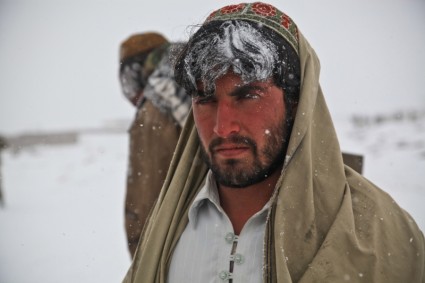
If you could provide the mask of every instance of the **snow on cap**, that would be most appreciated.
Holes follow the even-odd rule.
[[[273,6],[272,5],[260,2],[256,2],[254,3],[244,3],[226,6],[211,13],[204,23],[207,23],[213,21],[238,20],[246,20],[256,22],[262,24],[275,31],[288,41],[298,55],[298,28],[292,19],[284,13]]]

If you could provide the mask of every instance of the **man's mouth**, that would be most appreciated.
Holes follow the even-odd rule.
[[[228,158],[234,158],[239,157],[244,154],[250,150],[250,147],[244,144],[245,145],[224,145],[216,146],[213,150],[212,154],[219,157]]]

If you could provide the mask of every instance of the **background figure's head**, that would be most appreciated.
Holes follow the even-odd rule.
[[[153,72],[160,61],[168,45],[168,42],[166,38],[160,34],[153,32],[147,32],[145,33],[132,35],[121,44],[120,49],[120,62],[119,77],[123,93],[126,97],[133,105],[138,106],[141,100],[143,90],[146,85],[148,78]]]
[[[197,124],[205,157],[208,164],[223,185],[237,187],[243,187],[249,185],[251,180],[258,182],[268,176],[282,164],[285,154],[293,122],[294,114],[298,100],[300,85],[300,64],[298,54],[298,35],[296,26],[289,17],[270,5],[261,3],[252,3],[226,6],[212,13],[206,21],[190,39],[176,63],[175,70],[176,81],[196,100],[201,96],[214,96],[221,91],[218,83],[229,82],[228,78],[229,74],[235,75],[240,79],[238,84],[263,88],[268,84],[272,85],[280,89],[284,105],[281,111],[284,115],[279,123],[268,123],[267,128],[276,130],[265,137],[258,136],[254,137],[236,135],[226,141],[235,144],[239,143],[251,147],[254,157],[254,161],[245,166],[238,166],[234,159],[228,160],[227,167],[214,160],[214,147],[224,141],[216,138],[206,142]],[[267,116],[270,109],[263,109],[258,119],[274,119]],[[251,175],[247,176],[247,170],[254,168]],[[194,113],[196,122],[196,108],[194,104]],[[242,175],[236,177],[238,171]],[[231,170],[236,168],[245,170]],[[265,145],[261,149],[260,144]],[[203,88],[201,92],[199,86]]]

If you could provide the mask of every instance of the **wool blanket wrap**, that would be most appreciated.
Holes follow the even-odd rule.
[[[407,212],[398,206],[391,197],[352,169],[344,165],[335,130],[319,84],[320,65],[317,56],[301,33],[299,37],[299,53],[301,64],[301,80],[300,99],[283,169],[274,193],[272,209],[269,214],[264,242],[264,282],[277,282],[281,283],[342,282],[406,283],[425,282],[424,265],[424,236]],[[191,113],[182,133],[164,185],[139,243],[138,250],[123,282],[166,282],[167,271],[174,248],[188,221],[188,209],[204,181],[208,169],[200,158],[199,140]]]

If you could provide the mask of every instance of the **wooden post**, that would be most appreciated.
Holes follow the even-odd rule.
[[[361,155],[352,154],[346,153],[342,153],[344,163],[359,173],[362,174],[363,164],[363,156]]]

